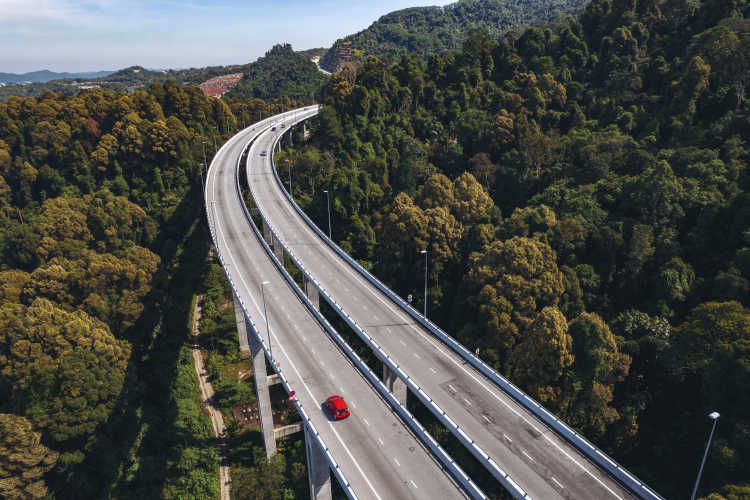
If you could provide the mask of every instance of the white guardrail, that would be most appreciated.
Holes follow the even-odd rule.
[[[348,344],[321,313],[316,309],[307,296],[285,269],[261,234],[248,210],[241,193],[238,168],[236,174],[237,193],[241,200],[244,212],[251,225],[256,236],[277,268],[303,303],[332,339],[378,392],[390,405],[418,438],[440,462],[450,474],[473,499],[484,499],[488,498],[452,458],[414,417],[393,395],[385,385]],[[308,273],[303,270],[304,274],[309,277]],[[296,259],[292,257],[298,265]]]
[[[333,472],[347,496],[352,500],[357,500],[358,498],[336,461],[305,410],[299,399],[295,397],[294,400],[295,405],[310,433],[317,442],[324,454]],[[206,197],[207,193],[204,193],[204,198],[206,202],[207,214],[211,235],[218,258],[226,274],[236,298],[240,303],[243,312],[252,331],[260,341],[266,356],[270,361],[271,357],[268,348],[263,338],[251,317],[230,275],[226,270],[226,266],[220,251],[212,218],[208,216],[208,212],[210,205],[209,201]],[[292,390],[280,366],[276,366],[275,369],[279,376],[282,384],[288,393]],[[254,125],[254,128],[271,120],[267,119]],[[225,143],[219,151],[224,149],[228,143]],[[255,138],[254,136],[248,143],[252,142]],[[214,159],[218,156],[218,152],[214,157]],[[238,161],[238,165],[241,158]]]
[[[382,362],[398,375],[421,401],[470,451],[515,498],[522,499],[530,498],[526,491],[521,488],[485,451],[460,428],[435,401],[431,399],[417,383],[403,371],[400,367],[362,327],[346,312],[301,263],[292,250],[281,241],[276,230],[263,215],[258,206],[258,210],[271,231],[272,237],[279,241],[296,266],[300,269],[307,280],[311,281],[327,301],[374,352]],[[421,426],[404,407],[405,414],[421,428]],[[371,370],[363,363],[360,369],[364,372]],[[381,381],[373,374],[377,388],[378,384],[383,385]],[[273,170],[278,182],[280,182],[274,165]],[[446,454],[451,463],[458,467],[450,456]],[[391,399],[391,393],[383,386]],[[465,476],[464,472],[459,468],[461,476]],[[271,149],[275,148],[277,139]],[[327,320],[323,319],[324,323],[328,324]],[[435,442],[430,435],[430,441]],[[317,316],[321,314],[316,311]],[[294,287],[299,287],[294,283]]]
[[[277,182],[288,200],[302,218],[319,237],[354,269],[442,342],[473,366],[560,436],[577,448],[583,454],[617,480],[637,496],[645,500],[663,500],[661,496],[570,427],[468,350],[461,344],[423,316],[353,259],[334,242],[328,238],[296,203],[287,191],[277,172],[271,154],[272,168]],[[411,389],[417,397],[462,441],[477,459],[488,466],[488,470],[517,498],[528,498],[527,494],[472,440],[419,388],[407,374],[400,370],[387,354],[381,360],[390,366]],[[365,330],[356,324],[299,262],[291,251],[282,243],[284,248],[298,267],[363,340],[378,353],[383,352]],[[271,150],[281,138],[282,133],[275,141]],[[276,237],[275,229],[269,223],[269,226]],[[267,225],[268,220],[263,217]]]

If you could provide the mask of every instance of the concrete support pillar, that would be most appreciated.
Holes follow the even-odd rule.
[[[271,402],[267,378],[266,361],[265,356],[260,341],[254,333],[249,336],[249,344],[252,356],[254,375],[254,379],[257,395],[257,402],[259,411],[261,430],[263,436],[266,453],[268,459],[277,453]]]
[[[396,373],[389,368],[386,364],[383,364],[383,381],[387,388],[396,398],[402,405],[406,406],[407,398],[407,387],[404,381],[401,380]]]
[[[278,260],[283,264],[284,262],[284,251],[281,243],[277,238],[273,238],[273,251]]]
[[[311,500],[332,500],[330,472],[329,465],[318,443],[310,432],[308,427],[305,425],[305,441],[307,461],[307,465],[310,493]]]
[[[304,292],[315,308],[316,310],[320,310],[319,301],[319,290],[315,287],[314,283],[309,280],[305,277],[304,280]]]
[[[233,293],[233,301],[236,320],[240,354],[243,359],[249,358],[251,355],[248,339],[246,320],[238,298]]]
[[[263,232],[264,238],[265,240],[268,245],[272,245],[273,243],[273,237],[270,226],[268,226],[265,219],[263,219]]]

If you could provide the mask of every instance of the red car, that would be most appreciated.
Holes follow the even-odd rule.
[[[349,416],[350,412],[346,403],[343,398],[337,395],[333,395],[326,400],[325,404],[327,408],[334,420],[338,420],[343,419]]]

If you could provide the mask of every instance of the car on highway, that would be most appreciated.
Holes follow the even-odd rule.
[[[338,395],[333,395],[326,400],[325,405],[332,418],[335,420],[340,420],[350,416],[350,412],[346,403],[343,398]]]
[[[265,156],[267,155],[267,151],[266,150],[262,150],[260,154],[260,156]]]
[[[274,127],[276,126],[272,127],[271,131],[276,131],[276,127]]]

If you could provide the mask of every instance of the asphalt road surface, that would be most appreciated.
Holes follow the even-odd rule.
[[[466,498],[465,494],[332,341],[295,294],[267,256],[245,216],[235,185],[236,167],[244,147],[263,127],[257,124],[233,137],[222,147],[213,161],[206,180],[206,205],[209,222],[215,229],[215,244],[224,261],[225,269],[248,312],[264,338],[268,342],[260,283],[270,281],[264,288],[272,352],[279,369],[283,372],[348,481],[359,498],[393,499],[400,498]],[[331,422],[321,408],[323,401],[332,394],[344,396],[352,411],[351,418],[336,422]]]
[[[285,129],[264,132],[256,141],[255,152],[248,157],[247,176],[253,199],[285,245],[293,251],[299,261],[348,314],[352,316],[424,391],[475,441],[533,498],[600,499],[618,499],[635,498],[629,491],[528,411],[414,320],[355,270],[318,237],[286,199],[272,172],[270,156],[259,156],[259,150],[271,151],[273,142]],[[327,233],[327,221],[321,221],[323,230]]]

